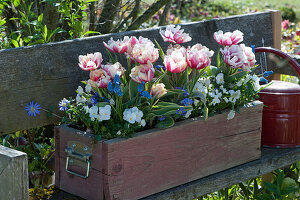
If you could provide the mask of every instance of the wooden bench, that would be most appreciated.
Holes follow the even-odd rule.
[[[54,107],[53,113],[64,115],[57,110],[58,102],[65,97],[74,96],[77,87],[81,80],[85,80],[88,76],[88,73],[81,70],[78,66],[78,56],[95,52],[102,52],[104,56],[104,64],[108,59],[104,48],[103,41],[107,42],[112,37],[115,39],[121,38],[126,35],[131,35],[147,37],[153,41],[157,40],[165,50],[168,44],[163,42],[159,34],[159,28],[149,29],[116,34],[110,34],[86,38],[34,46],[3,50],[0,51],[0,135],[10,133],[18,130],[22,130],[54,123],[58,122],[60,119],[56,117],[47,118],[47,113],[43,112],[36,118],[27,116],[24,108],[26,104],[33,100],[39,103],[43,108],[49,110]],[[238,29],[244,33],[244,43],[249,46],[251,45],[260,46],[270,46],[280,49],[281,33],[281,14],[277,11],[268,11],[266,12],[216,19],[200,22],[195,22],[182,25],[186,32],[190,34],[193,39],[191,43],[187,43],[186,46],[198,42],[217,52],[218,47],[213,38],[213,33],[218,30],[231,31]],[[299,160],[300,150],[269,150],[263,150],[263,159],[244,165],[248,169],[255,168],[261,166],[261,171],[254,171],[248,175],[239,167],[222,172],[149,197],[150,199],[171,198],[187,198],[199,196],[242,181],[255,177]],[[18,174],[15,173],[16,180],[21,177],[25,180],[24,187],[15,193],[28,197],[28,178],[26,173],[23,173],[27,167],[27,159],[24,155],[22,162],[16,167],[22,169]],[[263,168],[269,161],[287,158],[292,153],[296,153],[297,156],[268,168]],[[10,154],[11,150],[3,148],[0,151],[0,162],[2,164],[4,159],[11,158]],[[214,177],[215,187],[208,184],[210,177]],[[283,67],[279,73],[289,74],[292,70],[287,70]],[[0,185],[4,183],[0,164]],[[273,66],[272,71],[279,71]],[[275,155],[279,152],[285,152],[282,154]],[[4,192],[0,186],[0,193]],[[10,188],[15,187],[12,184]]]

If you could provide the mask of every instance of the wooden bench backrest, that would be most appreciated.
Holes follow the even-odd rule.
[[[48,119],[45,111],[36,117],[28,117],[24,107],[32,100],[39,103],[44,109],[54,108],[54,113],[62,115],[64,114],[58,111],[58,103],[63,97],[75,96],[75,91],[81,81],[88,79],[88,73],[81,70],[78,66],[78,56],[95,52],[102,52],[104,59],[103,64],[108,61],[107,53],[103,44],[103,41],[107,42],[112,36],[115,39],[122,38],[126,35],[131,36],[131,35],[147,37],[153,41],[157,40],[165,50],[169,44],[163,41],[159,33],[159,27],[143,30],[126,32],[115,34],[110,34],[86,38],[34,46],[10,49],[0,51],[0,135],[20,130],[41,126],[57,122],[61,119],[54,117]],[[213,37],[213,33],[219,30],[228,31],[241,30],[244,34],[244,44],[249,45],[262,46],[262,38],[264,38],[264,45],[273,47],[280,48],[280,41],[281,33],[280,29],[281,17],[280,12],[276,11],[266,11],[268,12],[254,13],[250,14],[190,23],[182,25],[186,32],[190,34],[192,38],[191,42],[184,44],[184,46],[200,43],[217,52],[219,47]]]

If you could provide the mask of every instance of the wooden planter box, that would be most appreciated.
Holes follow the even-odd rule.
[[[65,126],[55,127],[56,151],[55,160],[56,172],[55,183],[61,189],[87,199],[108,199],[131,200],[141,198],[200,178],[247,162],[260,158],[262,103],[257,101],[254,106],[242,108],[233,120],[227,120],[228,112],[214,116],[205,121],[200,118],[190,119],[177,123],[174,127],[162,130],[154,129],[137,133],[133,138],[125,139],[114,139],[95,142],[91,135]],[[74,150],[79,152],[72,153],[79,158],[81,153],[87,155],[80,158],[82,161],[69,157],[68,166],[68,171],[86,175],[87,159],[91,152],[91,169],[88,178],[82,178],[66,172],[66,153]]]

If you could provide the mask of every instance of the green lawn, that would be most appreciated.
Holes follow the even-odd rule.
[[[217,2],[230,2],[234,4],[242,4],[246,7],[257,8],[260,10],[271,9],[278,9],[282,7],[286,7],[293,8],[293,9],[297,15],[299,21],[300,17],[300,1],[298,0],[212,0],[210,1]]]

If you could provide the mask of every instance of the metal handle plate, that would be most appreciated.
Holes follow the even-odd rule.
[[[86,178],[88,178],[90,170],[91,162],[90,160],[86,160],[87,164],[87,166],[86,175],[82,175],[72,171],[68,169],[69,163],[69,158],[71,157],[67,156],[66,159],[66,172],[67,172],[74,175],[85,179]]]
[[[89,177],[89,175],[91,167],[91,159],[90,161],[91,154],[85,146],[84,148],[82,147],[84,146],[73,143],[71,144],[73,145],[67,145],[69,146],[65,148],[66,156],[66,163],[65,168],[66,172],[70,173],[71,174],[85,179]],[[76,164],[82,167],[86,167],[86,173],[84,174],[80,174],[69,169],[69,166],[72,160],[73,162],[74,160],[75,166]]]

